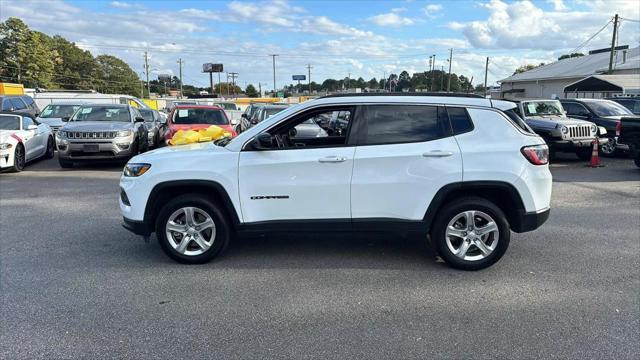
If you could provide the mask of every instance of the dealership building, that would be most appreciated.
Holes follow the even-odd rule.
[[[608,72],[611,48],[590,51],[588,55],[560,60],[525,72],[513,75],[500,81],[500,98],[509,99],[536,98],[560,98],[591,97],[598,98],[619,95],[640,95],[640,47],[630,49],[626,46],[620,46],[614,51],[612,71]]]

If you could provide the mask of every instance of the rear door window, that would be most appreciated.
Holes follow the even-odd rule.
[[[364,116],[365,122],[362,137],[359,145],[388,144],[399,143],[422,142],[438,139],[447,136],[449,133],[447,124],[438,117],[438,107],[434,106],[410,105],[369,105],[364,107]]]

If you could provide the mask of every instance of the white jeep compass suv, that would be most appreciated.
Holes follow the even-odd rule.
[[[120,206],[126,228],[147,238],[155,232],[162,248],[172,258],[183,263],[203,263],[219,255],[233,237],[249,232],[292,231],[369,231],[388,230],[418,233],[430,238],[440,256],[453,267],[468,270],[483,269],[501,258],[507,249],[511,233],[535,230],[548,219],[552,182],[548,166],[548,146],[513,111],[516,104],[471,96],[364,95],[330,96],[306,102],[283,111],[247,130],[234,139],[158,149],[132,158],[126,166],[120,184]],[[326,136],[298,137],[297,125],[310,121],[325,125]],[[331,127],[319,119],[342,119]]]

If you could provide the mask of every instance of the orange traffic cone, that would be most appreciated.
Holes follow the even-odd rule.
[[[604,167],[604,165],[600,164],[599,156],[598,143],[598,138],[595,138],[592,143],[593,144],[592,153],[591,160],[590,158],[590,163],[585,166],[589,167],[594,168],[600,167]]]

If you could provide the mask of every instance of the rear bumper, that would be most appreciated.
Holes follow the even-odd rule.
[[[139,221],[133,220],[123,217],[123,222],[122,226],[126,229],[137,235],[148,236],[153,232],[149,227],[144,221]]]
[[[591,148],[593,139],[581,139],[579,140],[561,140],[551,141],[547,144],[552,147],[556,150],[571,150],[571,151],[582,148]],[[609,139],[605,138],[598,138],[599,146],[607,143]]]
[[[516,233],[520,233],[532,231],[538,228],[547,221],[550,213],[550,209],[548,207],[547,209],[539,212],[526,212],[523,210],[519,210],[517,215],[511,225],[511,229]]]

